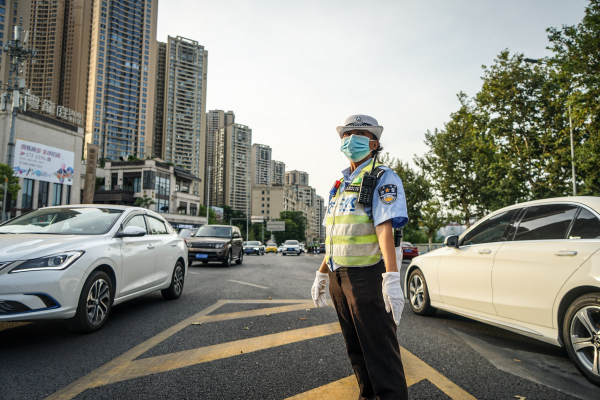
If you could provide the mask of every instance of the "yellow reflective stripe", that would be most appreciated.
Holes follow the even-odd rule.
[[[381,260],[382,256],[380,255],[374,255],[372,256],[354,256],[350,257],[334,256],[333,260],[337,265],[344,266],[368,266],[373,265],[377,263]]]
[[[367,223],[372,222],[367,215],[339,215],[335,217],[327,217],[326,225],[333,225],[335,219],[335,224],[354,224]]]
[[[336,244],[342,245],[363,244],[378,243],[378,239],[376,234],[371,235],[357,236],[333,236],[333,245],[338,245]],[[331,244],[331,237],[326,237],[326,243]]]

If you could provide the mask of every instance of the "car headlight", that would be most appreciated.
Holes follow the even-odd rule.
[[[225,244],[223,243],[217,243],[216,245],[215,243],[215,248],[218,249],[224,248]]]
[[[22,262],[12,269],[9,273],[17,273],[31,271],[58,270],[64,270],[72,264],[84,254],[84,251],[71,251],[50,256],[29,260]]]

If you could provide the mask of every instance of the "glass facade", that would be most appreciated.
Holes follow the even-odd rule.
[[[53,200],[52,205],[55,206],[61,205],[62,201],[62,192],[63,186],[62,184],[54,183],[53,186]]]
[[[113,0],[109,2],[103,1],[99,9],[100,17],[99,36],[96,44],[97,58],[96,97],[91,109],[88,105],[88,120],[92,117],[94,122],[93,130],[100,140],[100,157],[112,159],[133,154],[141,157],[145,156],[145,139],[147,110],[150,42],[150,17],[153,5],[151,0]]]
[[[170,195],[170,178],[168,174],[157,173],[156,178],[155,196],[156,208],[157,212],[164,213],[168,213],[170,205],[169,203]]]
[[[24,179],[23,181],[22,194],[22,203],[21,208],[24,209],[31,209],[33,206],[33,187],[34,181],[31,179]]]

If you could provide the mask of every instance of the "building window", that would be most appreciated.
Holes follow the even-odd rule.
[[[54,183],[53,188],[53,200],[52,205],[55,206],[61,205],[62,201],[62,189],[63,185],[58,183]]]
[[[66,205],[70,205],[71,203],[71,185],[67,185],[66,190]]]
[[[24,179],[23,183],[22,196],[22,208],[25,209],[31,209],[32,207],[33,189],[33,182],[35,182],[31,179]]]
[[[49,182],[39,181],[38,184],[38,203],[37,208],[47,207],[48,205],[48,200]]]

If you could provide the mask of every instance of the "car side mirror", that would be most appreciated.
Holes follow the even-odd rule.
[[[136,226],[127,226],[121,232],[116,235],[116,237],[141,237],[146,235],[146,230],[140,227]]]
[[[240,238],[241,237],[240,234],[236,233],[234,233],[233,236],[234,240],[236,238]]]
[[[444,246],[449,247],[459,248],[459,236],[455,235],[451,235],[453,236],[447,236],[444,241]]]

